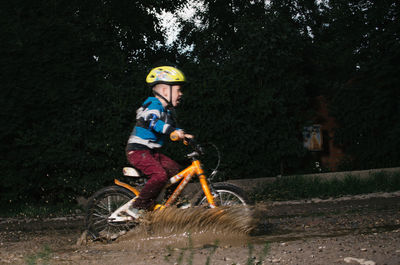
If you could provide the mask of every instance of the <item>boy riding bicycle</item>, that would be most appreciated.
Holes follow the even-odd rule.
[[[137,111],[136,122],[135,126],[128,140],[126,151],[128,160],[134,167],[138,169],[149,178],[147,182],[136,199],[126,213],[135,218],[140,217],[142,210],[149,210],[153,205],[156,198],[170,177],[178,173],[180,166],[174,161],[168,157],[160,153],[159,150],[162,146],[166,137],[173,135],[179,139],[190,138],[194,136],[185,133],[182,129],[176,128],[175,112],[174,108],[178,105],[183,94],[181,89],[186,80],[184,74],[176,68],[169,66],[161,66],[151,70],[147,76],[146,82],[152,89],[154,96],[148,97]]]

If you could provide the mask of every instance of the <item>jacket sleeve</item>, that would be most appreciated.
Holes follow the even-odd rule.
[[[148,128],[158,133],[168,135],[174,131],[176,130],[176,128],[170,124],[169,124],[165,122],[160,118],[162,113],[163,109],[159,108],[162,107],[155,104],[151,104],[144,115],[145,117],[146,123],[148,124]]]

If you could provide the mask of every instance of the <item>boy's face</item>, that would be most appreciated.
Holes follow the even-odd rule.
[[[180,104],[180,100],[183,94],[181,89],[181,85],[173,85],[172,88],[172,94],[170,95],[171,90],[169,85],[163,84],[159,84],[153,89],[156,91],[161,94],[164,98],[168,100],[168,101],[171,100],[171,104],[175,107]],[[163,106],[164,105],[164,101],[162,101]]]

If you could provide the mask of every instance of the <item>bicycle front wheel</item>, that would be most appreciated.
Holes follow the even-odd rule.
[[[247,196],[244,191],[240,188],[234,185],[227,183],[218,183],[213,185],[212,193],[213,191],[214,200],[217,206],[225,206],[242,205],[246,205],[251,204]],[[194,205],[208,205],[207,199],[203,191],[200,191],[195,197],[194,201]]]
[[[112,213],[120,207],[135,197],[135,194],[125,188],[118,186],[109,186],[98,191],[90,198],[88,202],[85,220],[85,225],[89,235],[94,239],[101,238],[105,238],[109,240],[120,235],[122,231],[127,231],[133,227],[136,223],[128,222],[112,222],[109,218]]]

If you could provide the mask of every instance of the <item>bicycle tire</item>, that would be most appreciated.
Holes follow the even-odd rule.
[[[122,187],[114,185],[114,186],[105,187],[96,192],[93,196],[89,198],[86,210],[85,225],[88,235],[95,239],[101,238],[112,239],[113,236],[118,235],[123,231],[127,231],[133,227],[136,224],[132,222],[120,223],[116,224],[116,223],[109,222],[108,218],[114,211],[127,202],[135,197],[134,193]]]
[[[212,192],[214,195],[214,199],[217,206],[224,206],[243,205],[245,206],[250,204],[250,201],[247,196],[244,190],[237,186],[229,183],[217,183],[212,185]],[[193,201],[195,206],[205,205],[209,204],[203,191],[202,190],[196,194]]]

